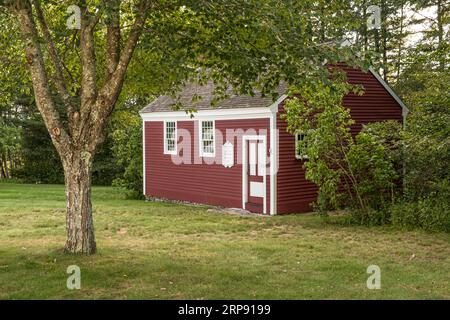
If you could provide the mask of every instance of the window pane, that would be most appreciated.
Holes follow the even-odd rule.
[[[165,124],[166,128],[165,131],[165,135],[166,151],[168,151],[172,152],[176,150],[176,122],[170,121],[172,122],[166,122]]]
[[[214,125],[213,121],[202,121],[201,124],[201,134],[202,152],[208,154],[213,154],[214,152]]]
[[[175,141],[173,140],[168,140],[167,143],[167,147],[168,151],[175,151]]]
[[[202,122],[203,128],[212,128],[213,126],[213,125],[212,121],[204,121]]]
[[[213,134],[212,129],[206,129],[208,130],[204,130],[202,135],[202,139],[205,140],[213,140]]]
[[[266,157],[264,148],[264,144],[261,142],[259,142],[258,145],[258,159],[257,163],[258,169],[258,176],[264,176],[265,170],[265,165]]]
[[[303,158],[308,156],[305,153],[306,144],[302,141],[304,141],[306,137],[306,134],[296,134],[296,156],[299,158]]]
[[[252,176],[256,175],[256,171],[257,155],[257,146],[256,142],[250,142],[249,145],[249,156],[250,174]]]
[[[213,153],[214,149],[213,151],[213,141],[203,141],[203,152],[206,153]]]

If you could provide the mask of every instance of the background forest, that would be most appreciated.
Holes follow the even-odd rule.
[[[355,184],[362,194],[359,203],[341,203],[338,189],[323,187],[331,176],[317,174],[317,160],[307,164],[311,179],[321,187],[321,196],[317,205],[321,211],[345,207],[353,208],[349,223],[380,224],[393,223],[401,226],[450,231],[450,141],[449,2],[444,0],[374,0],[369,3],[381,7],[381,28],[369,30],[366,25],[368,0],[349,1],[347,21],[348,32],[336,32],[333,6],[321,0],[309,18],[321,30],[321,44],[347,37],[361,52],[371,54],[372,65],[401,97],[410,110],[404,130],[391,122],[366,127],[348,151],[350,161],[348,166],[360,173]],[[132,198],[142,197],[142,125],[138,111],[158,95],[167,92],[186,76],[175,53],[168,60],[156,43],[147,42],[146,46],[139,47],[130,66],[124,88],[108,125],[108,136],[94,160],[93,184],[120,186]],[[7,27],[12,23],[8,15],[2,14],[0,18],[5,29],[0,32],[1,68],[0,105],[0,179],[12,179],[30,183],[64,183],[62,165],[36,106],[29,77],[21,61],[20,50],[14,47],[11,36],[19,38],[19,33]],[[403,192],[392,191],[400,179],[404,187]],[[309,154],[323,155],[323,150],[310,149]],[[67,38],[68,46],[77,38]]]

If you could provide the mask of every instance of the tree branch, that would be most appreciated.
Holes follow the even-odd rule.
[[[137,7],[137,15],[127,40],[118,60],[115,70],[105,82],[103,86],[99,91],[98,97],[95,105],[90,114],[90,125],[92,129],[90,133],[90,138],[94,140],[103,139],[103,129],[106,122],[116,103],[122,88],[126,72],[143,29],[146,20],[146,16],[149,6],[149,0],[142,0]],[[94,141],[91,145],[97,145]]]
[[[99,92],[99,101],[102,107],[100,107],[101,113],[106,114],[110,112],[109,108],[112,108],[117,100],[123,85],[125,74],[132,57],[145,23],[147,6],[143,4],[148,2],[142,0],[139,11],[134,23],[131,31],[118,60],[116,69],[107,80]]]
[[[94,35],[94,29],[100,15],[93,18],[88,15],[87,8],[84,8],[81,18],[80,44],[82,71],[81,82],[81,105],[80,110],[82,114],[89,111],[90,107],[94,104],[97,96],[97,88],[96,61]]]
[[[53,82],[55,83],[57,89],[60,96],[68,111],[69,119],[75,109],[73,103],[69,94],[67,90],[67,86],[65,78],[63,74],[63,65],[61,60],[58,54],[50,33],[48,26],[46,22],[42,8],[39,0],[33,0],[33,3],[36,10],[38,20],[40,25],[46,41],[48,45],[50,56],[55,67],[56,77]]]
[[[97,83],[96,60],[94,34],[94,30],[101,16],[101,11],[97,12],[95,16],[91,17],[89,14],[86,1],[81,1],[80,5],[82,14],[81,15],[80,45],[82,70],[81,75],[81,94],[80,113],[77,122],[76,130],[74,130],[74,137],[76,141],[85,139],[89,134],[89,121],[91,114],[92,107],[94,106],[97,98]]]
[[[119,62],[120,54],[120,41],[121,37],[120,20],[120,8],[121,0],[113,0],[108,3],[109,7],[108,13],[106,41],[107,42],[106,73],[108,79],[114,72]]]
[[[58,152],[62,158],[67,157],[71,143],[70,139],[62,124],[54,103],[48,83],[48,76],[46,72],[42,53],[38,39],[39,38],[35,22],[33,18],[32,10],[30,2],[26,1],[17,1],[12,9],[18,20],[21,32],[26,42],[26,46],[25,50],[27,63],[31,74],[32,82],[37,106],[42,116],[47,129]]]

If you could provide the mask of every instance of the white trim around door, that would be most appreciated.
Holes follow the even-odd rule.
[[[247,152],[247,141],[252,140],[262,141],[264,151],[264,155],[267,155],[267,140],[265,135],[244,135],[242,138],[242,207],[245,211],[246,204],[248,201],[249,192],[248,187],[248,180],[247,169],[248,165]],[[267,164],[265,163],[262,174],[263,174],[263,214],[267,214],[267,174],[266,170]]]

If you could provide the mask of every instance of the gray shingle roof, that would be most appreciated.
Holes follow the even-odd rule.
[[[242,95],[237,95],[233,93],[231,89],[227,90],[228,98],[219,101],[216,106],[212,106],[211,103],[214,97],[214,85],[212,80],[205,85],[201,86],[197,84],[187,84],[182,90],[179,95],[179,101],[169,96],[160,96],[140,111],[140,113],[165,112],[173,111],[172,106],[178,101],[186,108],[194,108],[198,110],[223,109],[244,108],[269,107],[274,102],[271,96],[262,97],[260,93],[256,92],[254,96]],[[280,96],[285,93],[287,85],[282,85],[276,90]],[[192,99],[195,95],[200,96],[202,99],[193,103]]]

